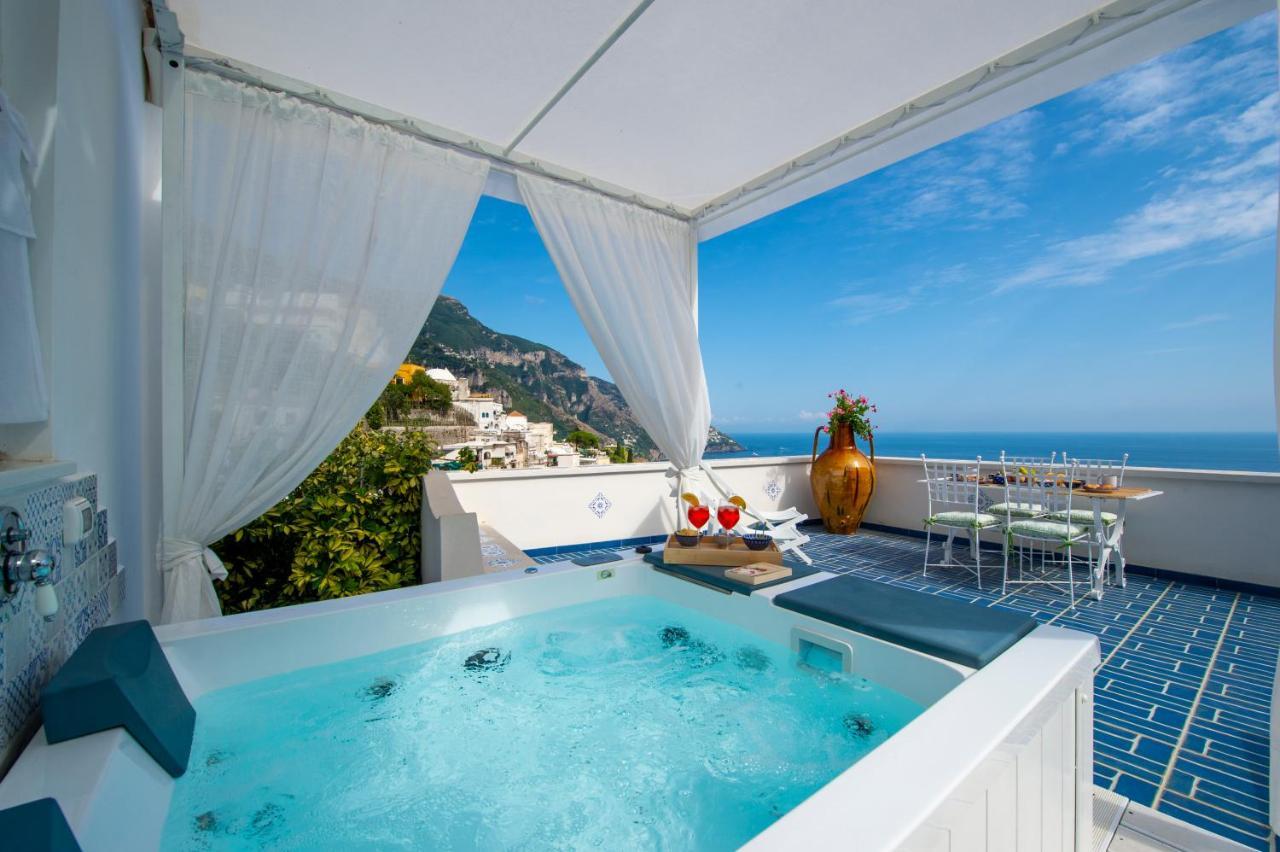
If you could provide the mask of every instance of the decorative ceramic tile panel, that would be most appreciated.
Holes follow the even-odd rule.
[[[596,517],[602,519],[612,506],[612,503],[601,491],[588,503],[587,507]]]
[[[109,536],[107,511],[97,509],[97,482],[94,474],[75,474],[20,492],[0,494],[0,504],[17,507],[32,535],[28,545],[52,553],[57,561],[54,575],[60,610],[49,623],[35,615],[32,585],[23,583],[17,594],[0,602],[0,766],[6,763],[35,716],[41,689],[92,630],[108,622],[123,603],[125,596],[124,574],[118,572],[116,543]],[[86,499],[94,506],[95,528],[84,540],[72,547],[62,543],[62,505],[75,495]]]
[[[764,487],[764,492],[770,499],[775,500],[782,494],[782,487],[776,479],[772,479]]]

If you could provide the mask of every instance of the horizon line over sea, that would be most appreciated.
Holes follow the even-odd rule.
[[[1129,466],[1265,472],[1280,472],[1280,446],[1275,432],[1089,432],[1033,431],[1005,432],[976,430],[935,432],[877,431],[875,441],[878,456],[927,456],[945,458],[999,460],[1001,450],[1012,455],[1049,455],[1052,451],[1064,452],[1075,458],[1120,458],[1127,452]],[[752,457],[810,455],[813,443],[813,432],[727,432],[745,449],[739,452],[706,454],[713,459]],[[821,435],[817,451],[825,450],[827,438]],[[866,451],[865,441],[858,444]]]

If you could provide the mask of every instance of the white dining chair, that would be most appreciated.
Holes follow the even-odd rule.
[[[1002,479],[1007,480],[1009,476],[1028,477],[1031,481],[1044,477],[1054,477],[1058,471],[1059,464],[1057,451],[1052,452],[1049,457],[1008,455],[1003,450],[1000,457],[1001,473]],[[1022,519],[1039,517],[1045,514],[1044,506],[1034,503],[1014,503],[1000,502],[990,506],[987,511],[998,516]]]
[[[1065,466],[1061,476],[1027,477],[1025,481],[1018,475],[1005,477],[1004,503],[1012,506],[1020,504],[1039,505],[1045,513],[1039,517],[1019,518],[1007,511],[1002,523],[1005,533],[1002,593],[1007,594],[1010,586],[1039,585],[1065,587],[1073,609],[1076,601],[1074,572],[1079,559],[1072,551],[1081,545],[1090,548],[1094,536],[1090,526],[1070,522],[1077,469],[1072,462]],[[1011,560],[1017,548],[1016,563],[1011,573]],[[1091,576],[1087,562],[1085,577]]]
[[[926,542],[923,576],[927,577],[929,568],[961,568],[974,574],[978,582],[978,588],[982,589],[980,534],[982,530],[999,527],[1000,518],[985,509],[985,500],[980,486],[981,456],[975,462],[931,461],[922,454],[928,500],[928,513],[923,522],[926,534]],[[971,562],[960,562],[953,557],[954,536],[960,531],[968,531],[972,557]],[[947,531],[942,561],[931,563],[931,536],[936,527]]]
[[[1123,487],[1124,476],[1129,456],[1126,452],[1121,459],[1072,459],[1071,462],[1076,468],[1075,478],[1087,485],[1094,486],[1106,484],[1109,479],[1113,477],[1117,487]],[[1071,510],[1071,515],[1068,519],[1062,511],[1049,515],[1056,520],[1069,520],[1074,523],[1086,525],[1092,528],[1095,524],[1094,511],[1090,508],[1076,508]],[[1106,528],[1115,523],[1117,516],[1114,512],[1100,512],[1102,523]],[[1066,456],[1065,450],[1062,455],[1065,462]]]

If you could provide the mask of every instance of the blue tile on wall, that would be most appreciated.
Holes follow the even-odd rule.
[[[59,612],[51,622],[45,622],[34,614],[33,593],[30,584],[22,584],[15,595],[0,603],[0,761],[10,753],[14,735],[23,729],[36,711],[39,692],[54,672],[71,654],[88,633],[109,620],[117,602],[123,600],[124,588],[122,580],[113,584],[116,546],[110,539],[106,511],[96,512],[94,533],[75,546],[67,547],[62,544],[62,513],[65,502],[73,496],[82,496],[97,508],[97,479],[93,474],[81,474],[46,483],[8,499],[22,511],[24,522],[31,532],[30,546],[48,550],[59,564],[54,573],[55,590],[59,598]]]

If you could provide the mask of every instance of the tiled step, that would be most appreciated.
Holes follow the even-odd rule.
[[[1247,847],[1134,802],[1113,792],[1095,786],[1093,818],[1094,826],[1092,849],[1096,852],[1249,852]]]

